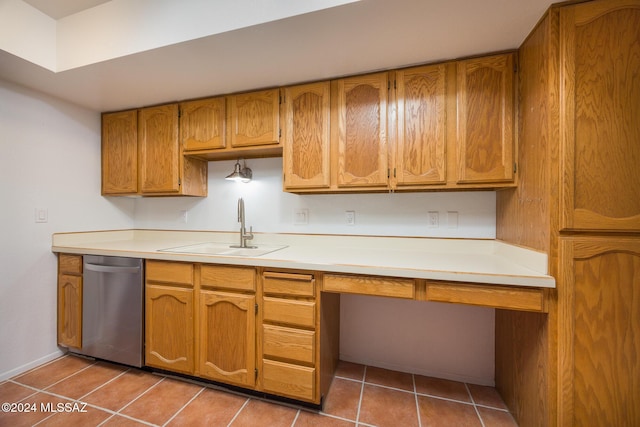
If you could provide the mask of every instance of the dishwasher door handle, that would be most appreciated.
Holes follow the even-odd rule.
[[[85,269],[87,270],[106,273],[121,273],[134,274],[140,272],[140,267],[138,266],[133,267],[115,266],[100,265],[98,264],[85,263]]]

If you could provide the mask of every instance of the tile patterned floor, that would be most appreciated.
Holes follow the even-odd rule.
[[[20,412],[0,412],[0,426],[106,426],[223,426],[314,427],[397,426],[408,427],[449,426],[510,427],[517,426],[495,389],[382,369],[345,362],[340,363],[322,412],[317,412],[269,402],[112,364],[68,355],[0,383],[0,402],[14,404],[9,408]]]

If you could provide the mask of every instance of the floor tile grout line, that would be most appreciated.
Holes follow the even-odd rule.
[[[67,379],[72,377],[89,368],[94,365],[96,364],[95,360],[94,362],[75,372],[51,384],[38,390],[46,390],[51,387]],[[23,383],[21,383],[17,380],[21,377],[18,377],[14,380],[18,383],[22,385],[27,386],[27,384]],[[34,371],[40,368],[38,367],[39,368],[34,368]],[[47,365],[42,365],[45,366]]]
[[[475,399],[474,399],[469,387],[467,383],[464,383],[465,387],[466,388],[469,395],[473,404],[474,411],[475,411],[478,418],[480,422],[482,427],[485,427],[484,421],[483,420],[476,405]]]
[[[359,400],[357,410],[355,424],[356,422],[356,426],[358,426],[360,421],[360,416],[361,408],[364,392],[365,382],[366,376],[367,366],[365,365],[363,370],[362,381]]]
[[[111,418],[115,415],[119,415],[127,418],[131,420],[137,421],[150,426],[155,426],[155,424],[150,423],[143,420],[138,419],[100,406],[86,402],[82,402],[78,399],[73,398],[48,391],[43,389],[39,389],[35,387],[23,384],[15,383],[17,384],[30,389],[35,392],[30,395],[20,400],[20,402],[39,393],[65,400],[73,402],[85,403],[89,407],[103,411],[113,415],[107,419]],[[42,421],[47,420],[57,413],[53,413],[42,420],[38,421],[35,425],[40,424]],[[14,381],[8,380],[12,382]]]
[[[186,403],[177,411],[173,414],[173,416],[168,419],[164,424],[162,424],[163,427],[170,423],[175,417],[176,417],[191,403],[201,394],[205,391],[205,387],[201,387],[201,390],[200,390]]]
[[[66,353],[59,357],[49,361],[41,365],[36,366],[22,373],[12,377],[12,378],[7,379],[7,381],[11,380],[15,380],[21,377],[31,373],[39,369],[47,366],[55,362],[57,362],[66,358],[70,355]]]
[[[132,369],[129,368],[107,381],[97,387],[89,392],[78,398],[78,400],[85,398],[89,395],[105,386],[110,383],[114,381],[124,375]]]
[[[161,379],[156,383],[152,385],[133,399],[128,403],[122,407],[117,411],[116,412],[117,414],[121,414],[121,410],[122,411],[128,407],[133,403],[139,399],[148,392],[156,387],[165,380],[166,377],[161,377]]]
[[[10,383],[23,387],[27,388],[32,391],[32,394],[28,395],[21,399],[17,402],[15,403],[18,403],[35,395],[41,391],[40,389],[36,389],[36,388],[19,383],[10,379],[5,382],[7,383],[11,382]]]
[[[301,410],[299,409],[298,409],[294,418],[294,419],[291,424],[290,427],[294,427],[300,414]]]
[[[227,427],[231,426],[231,425],[237,418],[242,411],[248,404],[251,399],[252,398],[246,398],[246,400],[239,410],[238,410],[234,416],[229,422],[227,425]]]
[[[418,423],[418,427],[422,427],[421,421],[420,410],[416,383],[414,374],[412,374],[412,379],[414,396],[415,400],[416,408]]]

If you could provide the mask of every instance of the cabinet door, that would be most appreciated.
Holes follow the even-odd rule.
[[[208,150],[225,148],[226,144],[226,134],[225,130],[226,118],[226,102],[224,97],[217,97],[208,99],[186,102],[180,104],[180,137],[185,151],[192,150]]]
[[[398,185],[427,184],[440,184],[445,182],[446,152],[446,64],[436,65],[400,70],[396,74],[398,127],[397,132],[396,176]]]
[[[237,294],[214,291],[200,291],[200,324],[199,341],[200,351],[198,364],[200,374],[204,377],[245,386],[253,387],[256,379],[255,346],[255,308],[256,300],[254,295]]]
[[[234,95],[229,97],[230,120],[231,126],[231,146],[236,147],[279,144],[279,88],[270,90]]]
[[[513,181],[514,157],[514,57],[513,53],[465,60],[457,63],[457,113],[458,183]]]
[[[637,425],[640,420],[640,337],[640,238],[563,238],[560,243],[561,271],[558,285],[559,307],[559,352],[560,356],[559,379],[560,400],[558,425],[592,426],[610,426]]]
[[[325,188],[330,186],[329,164],[330,148],[330,82],[322,82],[300,86],[284,88],[284,149],[283,154],[284,176],[284,189],[309,188]]]
[[[147,285],[145,300],[145,361],[147,365],[169,370],[192,374],[194,373],[194,313],[193,290],[170,286]]]
[[[563,213],[561,220],[561,229],[640,230],[640,79],[637,74],[640,67],[640,1],[598,1],[560,9],[561,41],[561,92],[561,136],[562,140],[561,161],[564,168],[561,194]]]
[[[388,80],[387,73],[379,73],[374,75],[361,76],[337,80],[337,112],[338,116],[337,143],[338,158],[337,183],[338,187],[386,187],[388,182],[387,122]]]
[[[138,119],[138,139],[140,150],[140,177],[142,193],[178,193],[180,189],[180,168],[181,156],[178,138],[178,104],[140,109]]]
[[[138,192],[138,155],[137,110],[131,110],[122,112],[103,114],[102,119],[102,195],[123,194],[134,194]]]
[[[58,344],[68,347],[82,348],[82,277],[78,276],[63,274],[58,275],[58,329]]]

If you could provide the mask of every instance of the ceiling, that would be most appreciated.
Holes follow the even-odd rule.
[[[111,111],[214,95],[325,79],[353,74],[462,57],[517,48],[533,28],[552,2],[544,0],[363,0],[357,2],[220,33],[102,61],[55,73],[0,49],[0,78],[46,93],[96,111]],[[108,2],[104,0],[24,0],[54,19],[59,19]]]
[[[24,2],[29,4],[52,18],[57,20],[82,11],[92,8],[101,4],[106,3],[111,0],[24,0]]]

